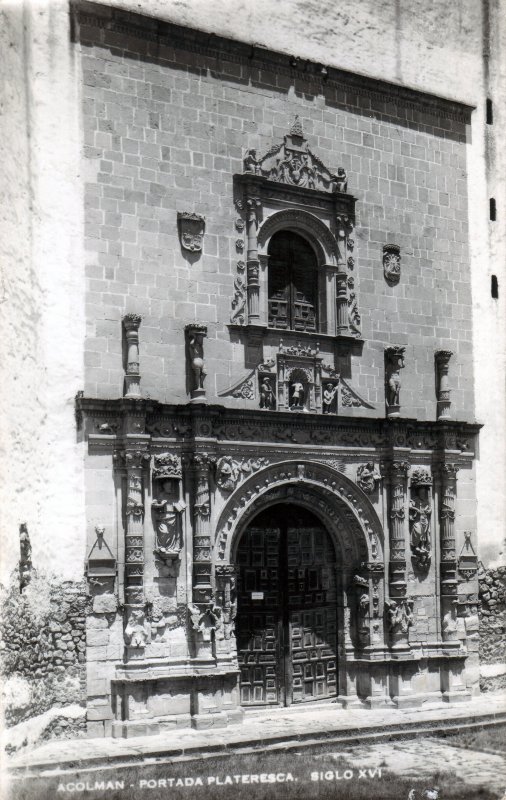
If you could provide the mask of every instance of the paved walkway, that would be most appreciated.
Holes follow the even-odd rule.
[[[377,744],[347,748],[344,757],[352,768],[373,769],[381,766],[386,772],[417,780],[429,779],[437,771],[454,773],[467,786],[484,786],[501,796],[506,793],[506,757],[469,749],[458,748],[436,740],[426,738],[422,740],[398,741],[387,744]],[[342,751],[333,755],[336,760],[341,760],[344,756]],[[323,757],[328,763],[329,753],[324,756],[316,756],[315,761]]]
[[[506,694],[487,694],[455,706],[440,703],[413,710],[383,709],[343,709],[337,705],[326,705],[300,710],[300,708],[248,712],[242,724],[202,731],[190,729],[168,731],[156,736],[121,739],[105,738],[68,740],[48,742],[30,751],[17,753],[10,759],[9,768],[17,774],[35,773],[42,774],[54,769],[97,768],[105,764],[132,764],[163,759],[197,758],[205,753],[249,752],[269,749],[319,746],[324,742],[327,749],[334,743],[358,744],[376,742],[398,736],[429,735],[439,728],[461,729],[469,725],[495,721],[506,724]]]

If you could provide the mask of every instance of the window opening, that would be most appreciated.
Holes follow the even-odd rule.
[[[487,97],[486,104],[486,123],[492,126],[493,122],[493,104],[491,99]]]
[[[496,221],[496,203],[495,198],[490,198],[489,203],[490,208],[489,210],[490,216],[490,220],[492,221]]]
[[[299,331],[316,332],[318,323],[317,302],[318,293],[317,280],[317,261],[314,251],[304,238],[292,232],[281,231],[273,235],[268,248],[269,258],[268,296],[270,327]]]
[[[496,275],[492,275],[491,278],[491,295],[493,299],[498,299],[498,280]]]

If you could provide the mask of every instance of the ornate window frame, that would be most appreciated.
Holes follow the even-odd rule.
[[[335,175],[312,153],[297,118],[290,134],[286,135],[282,144],[274,146],[259,160],[254,150],[248,151],[244,160],[244,173],[234,175],[236,203],[244,218],[246,245],[246,264],[239,262],[245,274],[243,281],[244,307],[240,322],[235,320],[229,327],[244,332],[250,342],[261,339],[270,331],[279,335],[280,330],[268,327],[268,251],[271,237],[280,230],[291,231],[304,237],[314,249],[318,265],[319,330],[315,332],[283,331],[285,336],[324,338],[328,337],[345,342],[361,341],[354,289],[353,231],[355,222],[355,198],[346,191],[346,173],[340,167]]]

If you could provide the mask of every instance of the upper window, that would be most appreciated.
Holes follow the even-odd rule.
[[[318,281],[317,258],[312,248],[304,238],[297,234],[286,231],[280,231],[272,236],[268,249],[268,299],[269,327],[299,331],[316,332],[318,328]]]

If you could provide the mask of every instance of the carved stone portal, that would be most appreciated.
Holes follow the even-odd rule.
[[[202,249],[205,224],[205,219],[203,216],[189,212],[178,212],[177,216],[179,233],[181,245],[185,250],[192,252],[200,252]]]

